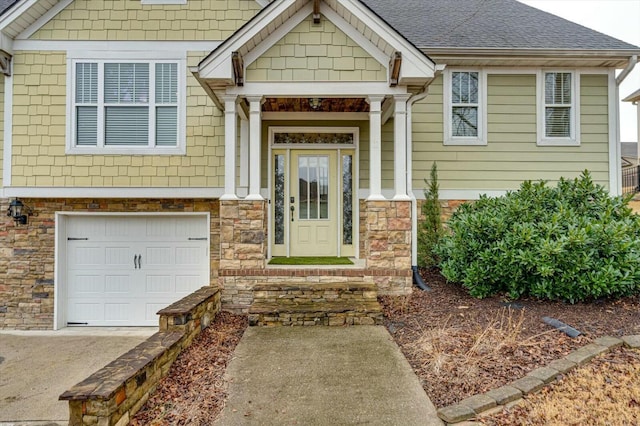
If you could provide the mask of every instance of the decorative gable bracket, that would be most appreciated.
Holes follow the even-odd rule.
[[[313,3],[313,23],[317,25],[318,24],[320,24],[321,18],[320,8],[320,4],[321,0],[314,0]]]
[[[232,62],[235,84],[238,86],[244,86],[244,62],[242,57],[238,51],[234,51],[232,54]]]
[[[391,87],[396,87],[399,83],[401,67],[402,63],[402,53],[399,51],[395,51],[392,56],[390,60],[388,70],[389,68],[389,83]]]
[[[0,50],[0,71],[6,76],[11,76],[11,69],[12,55],[7,52],[4,50]]]

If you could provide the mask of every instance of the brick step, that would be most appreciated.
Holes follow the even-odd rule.
[[[312,283],[304,282],[300,283],[257,284],[253,289],[254,302],[264,302],[289,301],[295,303],[316,302],[345,300],[354,301],[377,301],[377,289],[374,283],[355,283],[351,282],[339,283]]]
[[[328,300],[318,301],[310,301],[297,303],[287,300],[278,302],[260,301],[254,301],[249,310],[249,324],[255,326],[264,326],[279,325],[298,326],[325,325],[330,326],[353,325],[377,325],[382,324],[383,315],[381,307],[377,300],[361,301]]]

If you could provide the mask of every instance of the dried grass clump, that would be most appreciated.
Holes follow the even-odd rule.
[[[429,382],[445,382],[458,395],[478,393],[488,390],[478,386],[482,379],[491,377],[493,373],[491,366],[504,364],[521,353],[527,352],[524,348],[535,344],[538,335],[523,338],[525,315],[524,311],[517,312],[508,308],[503,308],[498,316],[483,326],[452,326],[451,316],[433,328],[418,325],[419,331],[415,339],[405,347],[414,363],[414,367],[427,377],[426,387],[430,386]],[[457,403],[457,398],[454,394],[444,397],[444,404]]]
[[[513,424],[534,425],[636,425],[640,424],[640,352],[628,349],[617,349],[568,374],[560,381],[536,394],[531,395],[521,404],[501,414],[483,419],[483,423],[491,425],[509,425]]]

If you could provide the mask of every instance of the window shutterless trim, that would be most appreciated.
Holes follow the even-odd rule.
[[[487,80],[485,70],[475,68],[446,68],[443,74],[443,117],[444,145],[487,145]],[[458,136],[453,136],[453,131],[452,112],[454,106],[452,102],[452,74],[455,72],[473,72],[478,73],[478,90],[477,111],[478,127],[477,136],[464,137]],[[465,106],[461,104],[455,106]]]
[[[111,154],[134,155],[186,155],[186,62],[185,58],[169,59],[164,58],[160,59],[140,60],[132,58],[131,54],[124,53],[121,57],[111,53],[109,59],[97,58],[68,59],[67,64],[67,112],[66,135],[66,154],[91,154],[106,155]],[[149,101],[148,105],[150,125],[149,130],[149,145],[144,146],[124,145],[109,146],[105,145],[105,108],[110,105],[104,102],[104,63],[149,63]],[[88,145],[76,146],[76,106],[90,105],[86,103],[76,103],[76,63],[98,63],[98,103],[96,104],[98,112],[97,127],[97,142],[96,146]],[[161,63],[177,63],[177,102],[169,104],[159,104],[155,102],[155,65]],[[155,121],[156,109],[163,106],[173,106],[177,108],[176,146],[157,146]],[[137,104],[115,104],[119,106],[134,106]]]
[[[537,145],[542,146],[580,146],[580,73],[575,70],[567,69],[542,69],[537,72]],[[545,77],[549,73],[567,73],[571,75],[571,104],[546,104],[545,91],[546,90]],[[570,137],[550,137],[546,136],[546,107],[570,107]]]

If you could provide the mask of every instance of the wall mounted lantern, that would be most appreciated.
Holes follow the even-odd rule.
[[[309,98],[308,100],[309,106],[312,110],[317,111],[322,107],[322,99],[318,98]]]
[[[12,217],[16,224],[27,225],[28,215],[32,215],[29,207],[25,206],[20,200],[16,198],[11,202],[7,211],[7,216]]]

